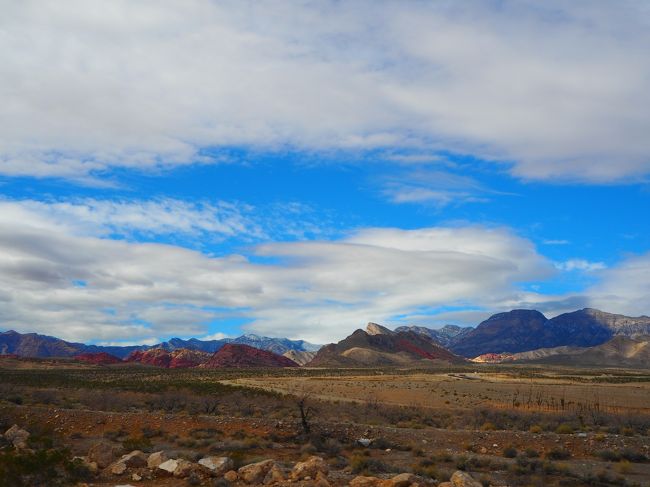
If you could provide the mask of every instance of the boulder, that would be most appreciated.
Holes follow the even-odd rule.
[[[453,487],[482,487],[482,484],[474,479],[471,475],[466,472],[460,471],[455,471],[450,480]]]
[[[115,475],[120,475],[124,474],[127,470],[127,468],[126,464],[120,461],[118,461],[113,464],[109,466],[107,470],[112,474]]]
[[[187,460],[179,459],[177,462],[177,467],[173,472],[173,476],[177,478],[187,478],[192,472],[196,468],[195,464]]]
[[[4,437],[7,440],[12,443],[15,448],[20,449],[27,449],[27,441],[30,435],[30,433],[14,424],[14,425],[5,432]]]
[[[178,461],[174,459],[169,459],[159,464],[157,468],[170,474],[173,474],[176,469],[178,466]]]
[[[112,445],[104,442],[98,442],[91,446],[88,452],[87,456],[88,462],[95,462],[99,468],[106,468],[113,462],[114,458],[114,453]]]
[[[142,480],[142,476],[136,473],[133,473],[131,477],[132,480],[137,482]]]
[[[360,445],[365,447],[369,447],[373,440],[368,438],[359,438],[357,441]]]
[[[315,479],[320,471],[325,474],[329,473],[329,466],[323,458],[316,456],[311,456],[306,461],[297,463],[292,470],[290,476],[292,480],[301,480],[310,477],[311,479]]]
[[[316,480],[316,484],[315,482],[316,487],[330,487],[331,485],[327,477],[327,475],[320,471],[317,475]]]
[[[383,480],[376,477],[358,476],[353,479],[349,482],[349,487],[379,487]]]
[[[273,484],[282,482],[286,481],[284,473],[280,467],[276,464],[274,464],[266,476],[264,482],[266,484]]]
[[[150,454],[147,460],[147,467],[151,469],[155,469],[161,464],[169,459],[164,451],[159,451]]]
[[[97,463],[95,462],[90,462],[87,457],[75,456],[72,460],[74,463],[79,464],[86,468],[90,473],[95,474],[97,473],[99,469]]]
[[[251,484],[261,484],[275,463],[274,461],[269,459],[242,467],[238,470],[238,477],[246,483]]]
[[[224,479],[229,482],[236,482],[238,479],[238,473],[232,469],[224,474]]]
[[[385,487],[409,487],[413,484],[417,482],[417,478],[413,474],[407,473],[402,473],[383,483]]]
[[[209,470],[212,474],[216,476],[220,476],[234,468],[234,464],[232,460],[228,457],[207,456],[203,458],[198,461],[198,463]]]
[[[119,461],[123,463],[129,468],[136,467],[134,468],[142,467],[146,466],[148,462],[147,456],[143,452],[139,450],[135,450],[121,457]]]

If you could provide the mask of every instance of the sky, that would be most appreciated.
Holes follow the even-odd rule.
[[[252,333],[325,343],[341,339],[370,320],[388,325],[475,325],[492,314],[516,308],[535,308],[550,316],[586,307],[636,316],[650,313],[650,6],[644,1],[327,1],[284,1],[132,0],[0,1],[0,329],[42,333],[76,341],[111,344],[154,343],[173,337],[217,338]]]

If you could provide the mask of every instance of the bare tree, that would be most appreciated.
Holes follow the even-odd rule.
[[[301,423],[303,430],[306,435],[311,435],[311,426],[310,421],[311,417],[314,412],[313,408],[309,405],[309,401],[311,397],[309,393],[304,392],[297,397],[297,402],[300,414],[301,419]]]

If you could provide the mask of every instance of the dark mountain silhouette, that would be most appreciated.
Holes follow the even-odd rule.
[[[461,341],[451,346],[451,350],[463,356],[471,358],[490,353],[514,353],[561,346],[589,347],[601,344],[618,335],[632,338],[642,335],[650,335],[650,317],[644,316],[634,318],[605,312],[589,308],[559,315],[549,320],[536,310],[515,310],[494,315],[480,324],[473,330],[465,335]]]

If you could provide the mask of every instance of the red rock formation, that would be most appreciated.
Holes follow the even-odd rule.
[[[162,348],[156,348],[143,351],[136,351],[132,353],[127,357],[126,361],[131,362],[137,362],[143,364],[166,368],[186,368],[195,367],[207,361],[212,355],[206,352],[184,349],[180,349],[169,351]]]
[[[204,364],[200,367],[209,368],[234,367],[248,368],[259,367],[298,367],[298,364],[286,357],[264,350],[257,349],[248,345],[238,344],[226,344],[219,350]]]
[[[74,356],[75,360],[90,364],[99,365],[108,365],[112,364],[121,363],[122,360],[108,353],[104,352],[97,353],[85,353]]]

